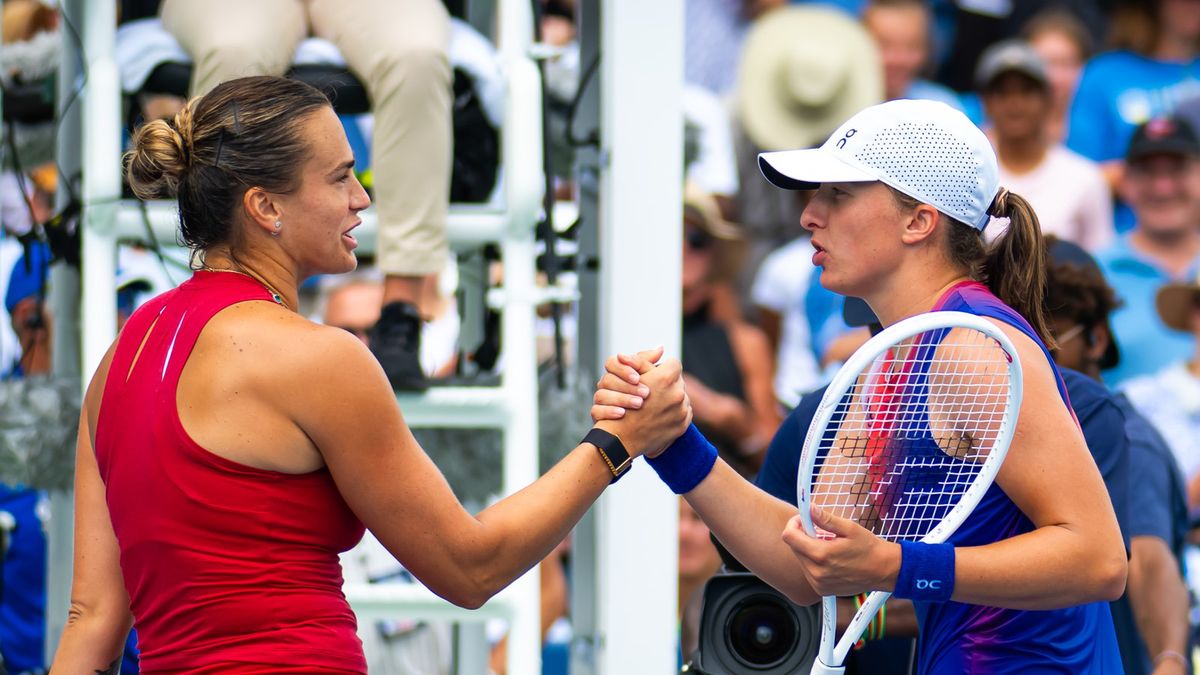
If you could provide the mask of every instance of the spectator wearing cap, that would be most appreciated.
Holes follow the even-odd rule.
[[[1097,164],[1052,141],[1053,96],[1046,68],[1040,55],[1023,40],[1009,40],[992,45],[980,58],[976,81],[990,125],[989,137],[996,149],[1001,183],[1025,197],[1034,206],[1043,232],[1078,244],[1092,252],[1108,246],[1115,238],[1110,193]]]
[[[1188,593],[1181,571],[1187,528],[1187,514],[1183,479],[1176,460],[1165,440],[1123,393],[1112,397],[1124,420],[1124,435],[1128,441],[1129,457],[1124,487],[1129,508],[1122,524],[1130,541],[1130,560],[1126,594],[1111,606],[1126,675],[1151,673],[1186,672],[1183,654],[1187,653],[1188,627]],[[1048,237],[1049,271],[1047,282],[1047,308],[1058,345],[1053,354],[1056,363],[1099,381],[1102,370],[1117,366],[1121,355],[1109,325],[1109,315],[1119,303],[1094,259],[1075,244]]]
[[[1168,282],[1190,279],[1200,265],[1200,141],[1187,124],[1175,118],[1160,118],[1138,127],[1130,144],[1125,162],[1127,167],[1120,185],[1121,195],[1132,207],[1136,217],[1134,229],[1097,254],[1097,259],[1124,306],[1112,316],[1113,333],[1125,352],[1120,364],[1105,373],[1106,382],[1115,386],[1133,377],[1152,374],[1171,364],[1188,358],[1195,348],[1191,335],[1171,330],[1154,309],[1156,293]]]
[[[724,220],[713,197],[689,187],[685,192],[683,225],[682,298],[683,319],[681,359],[696,423],[714,443],[723,457],[747,476],[756,473],[763,454],[781,419],[772,388],[773,364],[768,342],[761,330],[739,319],[731,320],[717,318],[712,311],[714,292],[720,285],[729,283],[738,266],[743,246],[740,228]]]
[[[1071,108],[1066,145],[1073,150],[1102,164],[1110,187],[1117,192],[1121,183],[1124,153],[1136,128],[1152,119],[1174,115],[1177,104],[1200,92],[1200,14],[1195,0],[1150,0],[1143,2],[1116,3],[1111,21],[1113,51],[1098,55],[1086,64]],[[1117,208],[1117,227],[1122,231],[1132,226],[1133,217],[1128,208]]]
[[[862,14],[862,22],[877,43],[882,60],[886,100],[905,99],[926,99],[940,101],[960,110],[964,109],[958,96],[953,90],[924,78],[923,74],[928,70],[931,48],[931,35],[932,11],[927,0],[869,0]]]

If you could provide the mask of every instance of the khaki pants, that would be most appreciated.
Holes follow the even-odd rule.
[[[195,61],[192,95],[201,95],[222,81],[250,75],[283,75],[288,69],[297,46],[309,33],[336,43],[353,73],[365,84],[375,115],[372,152],[376,207],[379,218],[378,266],[386,275],[419,276],[441,271],[447,258],[445,227],[449,194],[452,150],[452,72],[448,61],[449,17],[440,0],[164,0],[161,11],[164,24]]]

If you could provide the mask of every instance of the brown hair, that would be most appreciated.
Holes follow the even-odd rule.
[[[124,156],[126,175],[133,192],[141,199],[179,198],[180,236],[184,244],[197,253],[231,242],[235,237],[233,218],[244,194],[251,186],[278,193],[288,193],[298,188],[300,168],[308,155],[308,142],[303,138],[299,127],[309,114],[329,104],[328,98],[313,86],[281,77],[256,76],[225,81],[203,97],[193,99],[171,120],[153,120],[140,127],[133,135],[132,149]]]
[[[983,283],[1002,301],[1026,319],[1047,348],[1054,349],[1055,343],[1046,318],[1044,306],[1047,252],[1036,214],[1030,204],[1022,197],[1001,187],[988,210],[990,216],[1010,219],[1006,232],[988,246],[981,231],[942,213],[941,217],[949,224],[946,237],[950,262],[966,269],[970,278]],[[888,186],[901,208],[914,209],[922,202]]]
[[[1028,42],[1033,40],[1042,33],[1060,33],[1069,39],[1075,46],[1078,51],[1081,63],[1086,62],[1092,55],[1094,50],[1092,37],[1083,23],[1073,12],[1061,7],[1052,7],[1038,13],[1025,23],[1021,30],[1021,37]]]
[[[1152,58],[1158,47],[1162,35],[1161,0],[1154,0],[1150,2],[1130,2],[1120,3],[1115,6],[1109,24],[1111,28],[1109,35],[1110,46],[1115,49],[1127,49]],[[1192,46],[1194,51],[1200,51],[1200,40],[1195,40]]]
[[[1122,304],[1098,268],[1070,263],[1050,261],[1046,293],[1046,307],[1050,317],[1067,319],[1088,329],[1107,324],[1110,314]],[[1047,247],[1054,241],[1054,237],[1047,237]]]

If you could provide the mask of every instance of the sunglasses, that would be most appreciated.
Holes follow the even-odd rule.
[[[696,251],[703,251],[708,249],[712,246],[713,240],[708,234],[702,231],[693,229],[686,229],[684,235],[684,241],[689,248]]]

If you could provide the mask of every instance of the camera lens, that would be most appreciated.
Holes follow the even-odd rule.
[[[745,665],[758,668],[768,668],[784,661],[795,648],[799,629],[794,616],[778,597],[764,594],[757,594],[742,599],[731,613],[726,633],[733,656]]]

